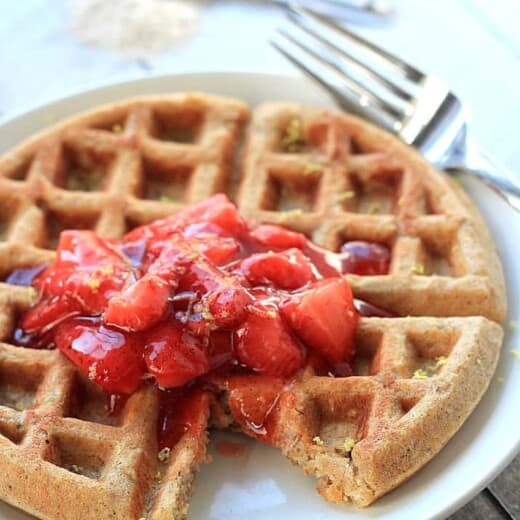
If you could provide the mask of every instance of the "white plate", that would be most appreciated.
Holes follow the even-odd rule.
[[[357,510],[348,506],[335,506],[322,500],[314,489],[315,481],[293,466],[275,449],[233,434],[218,434],[212,443],[213,463],[203,467],[197,478],[196,490],[191,502],[190,515],[191,519],[240,520],[247,516],[248,520],[297,518],[301,520],[382,518],[399,520],[410,518],[424,520],[445,517],[468,501],[491,481],[512,459],[520,447],[518,400],[520,396],[520,364],[511,354],[510,349],[520,346],[519,335],[516,330],[507,330],[507,335],[496,374],[487,393],[475,411],[457,434],[434,460],[398,489],[383,498],[367,510]],[[289,100],[326,106],[332,105],[329,98],[306,80],[276,76],[249,74],[192,74],[145,79],[102,88],[57,101],[0,125],[0,153],[54,121],[100,104],[133,95],[195,90],[235,96],[253,105],[266,100]],[[517,266],[520,255],[520,217],[495,194],[483,185],[470,179],[463,179],[468,189],[487,219],[504,264],[509,292],[509,319],[520,321],[519,308],[515,296],[520,294],[520,271]],[[215,454],[215,442],[230,437],[246,445],[244,455],[237,457],[225,457]],[[0,520],[28,520],[28,516],[0,503]]]

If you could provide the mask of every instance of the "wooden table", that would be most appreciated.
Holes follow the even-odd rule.
[[[45,102],[98,85],[158,74],[201,71],[244,71],[295,74],[294,70],[266,44],[276,26],[283,24],[283,18],[278,9],[266,2],[207,2],[203,4],[201,26],[196,36],[176,49],[149,59],[125,61],[102,50],[87,47],[76,40],[70,32],[68,12],[61,2],[53,0],[25,0],[3,4],[0,19],[0,121]],[[360,28],[359,31],[421,67],[442,76],[473,109],[474,121],[472,128],[478,141],[496,157],[520,175],[520,152],[517,121],[520,111],[520,33],[518,29],[520,6],[517,0],[438,0],[434,2],[411,0],[396,1],[398,15],[392,24],[383,28]],[[520,518],[520,456],[486,489],[450,518],[457,520]]]

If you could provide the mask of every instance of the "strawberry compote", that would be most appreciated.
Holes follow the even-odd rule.
[[[388,271],[389,253],[383,246],[360,243],[348,244],[337,254],[326,251],[311,243],[306,236],[279,226],[250,222],[240,216],[235,206],[222,194],[183,210],[170,217],[133,229],[119,242],[103,239],[91,231],[63,231],[60,237],[55,261],[44,269],[10,275],[13,283],[29,281],[39,294],[37,303],[22,316],[14,340],[22,346],[57,348],[91,379],[111,394],[131,394],[147,380],[153,379],[161,389],[170,389],[163,401],[168,404],[180,392],[182,402],[198,401],[192,394],[209,386],[203,382],[211,376],[225,380],[230,394],[244,396],[243,378],[254,375],[270,393],[263,406],[269,412],[277,398],[275,390],[307,364],[337,375],[347,375],[354,355],[354,336],[359,314],[355,307],[350,286],[342,275],[346,271],[361,274],[384,274]],[[168,434],[166,424],[176,424],[169,429],[184,431],[191,420],[183,421],[162,410],[163,444],[167,443]]]

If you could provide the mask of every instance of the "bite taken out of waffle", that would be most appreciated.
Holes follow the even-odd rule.
[[[307,366],[281,386],[273,403],[269,441],[306,472],[318,477],[318,490],[326,500],[366,506],[407,479],[433,457],[457,431],[482,397],[494,372],[503,338],[499,324],[505,317],[505,291],[501,266],[484,222],[460,186],[425,162],[416,152],[383,131],[347,114],[285,103],[268,103],[252,110],[239,101],[199,93],[136,98],[101,107],[60,124],[24,142],[0,159],[0,280],[17,269],[52,263],[59,234],[63,229],[91,229],[103,237],[118,240],[135,227],[172,214],[217,193],[227,193],[244,216],[303,233],[319,246],[336,252],[345,241],[362,241],[383,244],[392,252],[387,275],[345,275],[356,298],[385,309],[399,317],[362,317],[357,328],[352,376],[332,377]],[[208,427],[231,428],[262,439],[262,434],[237,419],[232,410],[233,390],[224,376],[211,378],[212,391],[192,395],[190,426],[167,455],[158,457],[158,422],[162,392],[149,383],[107,413],[105,394],[57,350],[23,348],[9,343],[19,318],[34,302],[34,289],[0,282],[0,498],[43,519],[165,519],[186,517],[196,470],[205,462]],[[262,376],[246,375],[251,393],[264,391]]]

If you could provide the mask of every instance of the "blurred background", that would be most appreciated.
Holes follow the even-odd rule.
[[[153,75],[200,71],[253,71],[297,75],[297,71],[268,44],[276,28],[285,25],[283,10],[273,1],[179,0],[24,0],[2,4],[0,23],[0,121],[45,102],[100,85]],[[472,107],[474,122],[472,128],[478,141],[513,170],[520,171],[520,155],[516,127],[511,123],[520,112],[520,32],[518,26],[520,7],[518,0],[389,0],[378,4],[392,8],[392,15],[383,17],[365,16],[360,9],[340,6],[340,0],[334,16],[341,15],[355,30],[402,56],[424,70],[439,75]],[[320,0],[307,0],[308,5],[319,8]],[[362,6],[368,2],[360,0],[356,4]]]

